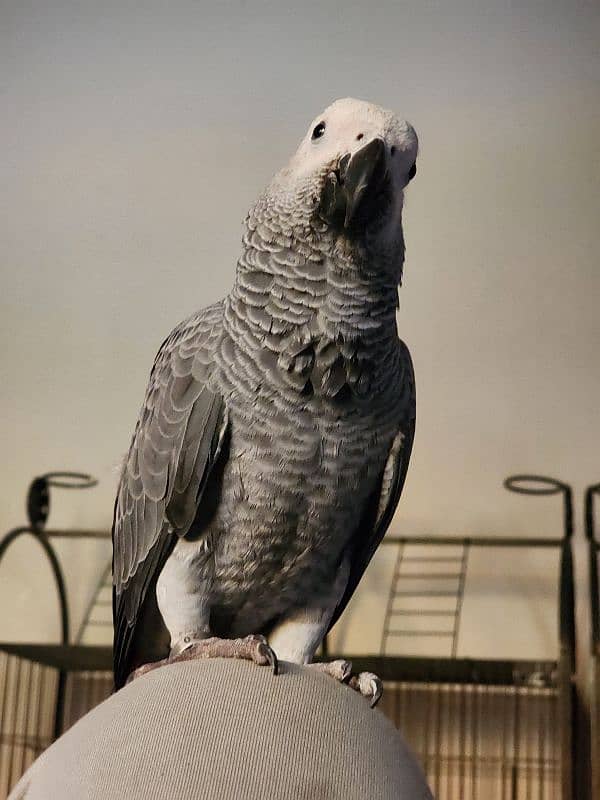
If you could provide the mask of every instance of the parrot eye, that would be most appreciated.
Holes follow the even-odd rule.
[[[325,131],[325,122],[320,122],[313,130],[311,138],[313,141],[322,137]]]

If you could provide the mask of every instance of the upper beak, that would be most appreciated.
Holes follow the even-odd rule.
[[[340,158],[336,175],[331,177],[325,185],[321,202],[322,213],[331,221],[339,220],[347,230],[355,222],[360,208],[366,199],[374,195],[381,184],[387,172],[386,146],[382,138],[375,137],[355,153],[348,153]]]
[[[366,194],[378,188],[386,173],[386,148],[383,139],[376,137],[352,155],[347,154],[340,161],[340,177],[346,202],[345,209],[344,228],[350,227],[356,215],[357,210]]]

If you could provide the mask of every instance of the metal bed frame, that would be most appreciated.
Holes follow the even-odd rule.
[[[574,746],[576,699],[574,688],[575,654],[574,592],[571,541],[573,532],[572,491],[568,485],[546,477],[519,475],[506,479],[505,485],[510,491],[538,495],[563,495],[564,534],[559,538],[469,537],[386,537],[383,544],[399,550],[384,619],[381,653],[373,656],[351,656],[355,670],[373,671],[381,676],[387,687],[380,707],[401,730],[419,759],[438,800],[573,800],[582,796],[575,791]],[[112,692],[111,647],[70,643],[69,612],[64,577],[51,540],[58,538],[107,538],[107,531],[58,531],[44,528],[48,517],[50,487],[86,487],[95,484],[89,476],[70,473],[56,473],[33,480],[28,496],[29,525],[10,531],[0,542],[0,562],[10,543],[28,533],[38,541],[51,564],[57,589],[61,627],[61,642],[55,645],[0,643],[0,798],[5,797],[27,767],[54,739]],[[543,661],[456,658],[461,613],[470,553],[474,548],[509,548],[552,548],[560,554],[558,589],[559,651],[555,660]],[[451,652],[447,659],[388,655],[389,644],[398,636],[405,636],[408,629],[395,627],[398,618],[405,626],[410,614],[397,614],[397,599],[410,596],[418,602],[443,593],[434,586],[439,574],[431,564],[441,565],[458,585],[448,594],[450,630],[437,631],[437,617],[410,611],[432,623],[413,636],[447,635]],[[408,563],[420,570],[419,577],[432,583],[427,591],[417,590],[403,571]],[[408,552],[415,544],[429,549],[431,554],[415,559]],[[76,642],[90,619],[96,596],[86,611]],[[327,639],[320,658],[341,657],[330,653]],[[106,587],[106,572],[99,581],[98,592]],[[600,648],[596,629],[596,662]]]

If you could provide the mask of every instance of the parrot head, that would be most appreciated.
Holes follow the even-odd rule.
[[[334,102],[313,120],[299,146],[286,167],[277,174],[269,189],[283,203],[276,203],[280,208],[290,208],[316,230],[330,235],[337,244],[366,248],[370,257],[381,255],[384,261],[400,266],[404,259],[404,242],[402,232],[402,210],[405,187],[415,175],[418,144],[417,135],[411,124],[400,119],[392,112],[361,100],[347,98]]]
[[[322,173],[325,167],[319,207],[320,215],[334,226],[343,228],[350,236],[357,235],[375,221],[379,223],[388,215],[390,222],[399,221],[404,188],[416,173],[417,139],[415,131],[409,123],[400,120],[391,112],[365,102],[348,98],[336,101],[313,121],[293,160],[304,166]]]

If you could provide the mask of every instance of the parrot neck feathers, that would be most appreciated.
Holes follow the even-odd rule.
[[[312,228],[307,234],[301,227],[265,211],[259,206],[258,212],[250,215],[247,221],[235,284],[226,301],[225,325],[230,335],[247,356],[259,360],[265,375],[273,385],[286,386],[301,394],[317,393],[332,400],[367,399],[382,377],[378,374],[398,347],[396,312],[398,305],[398,283],[396,277],[379,265],[371,263],[324,230],[318,237]]]

